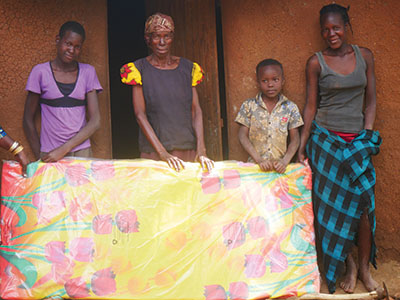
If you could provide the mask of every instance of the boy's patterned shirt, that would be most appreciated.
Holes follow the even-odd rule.
[[[261,97],[261,92],[254,98],[248,99],[243,103],[235,120],[238,123],[249,128],[249,139],[253,146],[263,159],[274,160],[282,159],[287,150],[287,139],[289,130],[303,125],[303,121],[297,105],[291,101],[287,99],[284,95],[280,95],[277,103],[270,114],[267,108]],[[254,161],[250,156],[248,161]]]

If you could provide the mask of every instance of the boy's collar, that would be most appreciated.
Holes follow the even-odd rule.
[[[278,103],[277,101],[276,105],[280,105],[283,102],[287,100],[286,96],[285,96],[281,93],[279,93],[278,98]],[[259,92],[256,97],[257,101],[261,105],[266,108],[264,101],[262,99],[262,92]]]

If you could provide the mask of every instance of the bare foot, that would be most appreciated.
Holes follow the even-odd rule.
[[[375,291],[379,286],[379,284],[373,279],[369,270],[368,266],[366,267],[360,267],[359,272],[359,277],[360,279],[363,283],[368,292]]]
[[[349,254],[346,260],[346,272],[344,280],[340,283],[340,287],[347,293],[353,293],[356,286],[357,278],[357,267],[351,255],[352,254]]]

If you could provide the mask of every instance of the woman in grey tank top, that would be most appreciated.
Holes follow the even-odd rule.
[[[199,65],[181,57],[171,55],[171,47],[174,36],[174,23],[171,17],[160,13],[156,13],[148,18],[145,25],[145,40],[151,52],[149,56],[124,65],[121,69],[122,82],[133,86],[133,104],[136,118],[140,127],[139,138],[139,147],[142,158],[165,161],[172,168],[178,171],[184,168],[184,161],[198,161],[204,169],[211,170],[214,162],[207,157],[204,139],[202,113],[196,89],[196,85],[201,82],[203,74]]]
[[[375,266],[375,250],[374,235],[375,229],[374,198],[375,172],[369,157],[378,152],[381,141],[378,133],[372,131],[376,113],[376,96],[373,53],[368,49],[346,43],[346,36],[351,26],[346,8],[336,4],[331,4],[323,7],[320,12],[321,35],[328,47],[324,50],[315,54],[308,59],[306,67],[306,104],[304,108],[304,123],[298,155],[299,161],[304,162],[306,158],[306,150],[314,173],[313,184],[313,198],[316,229],[328,287],[332,294],[336,289],[336,280],[346,265],[346,274],[340,286],[345,292],[352,293],[356,286],[358,276],[368,291],[376,290],[378,285],[371,276],[369,269],[369,261]],[[347,164],[360,161],[369,165],[355,178]],[[358,244],[358,267],[350,253],[354,244]],[[358,190],[361,186],[366,192],[361,195]],[[366,154],[367,148],[372,150]]]

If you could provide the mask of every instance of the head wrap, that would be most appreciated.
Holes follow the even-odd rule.
[[[174,32],[174,24],[173,19],[169,16],[161,13],[157,13],[153,15],[152,15],[146,20],[145,27],[145,34],[150,34],[156,31],[169,31]]]

